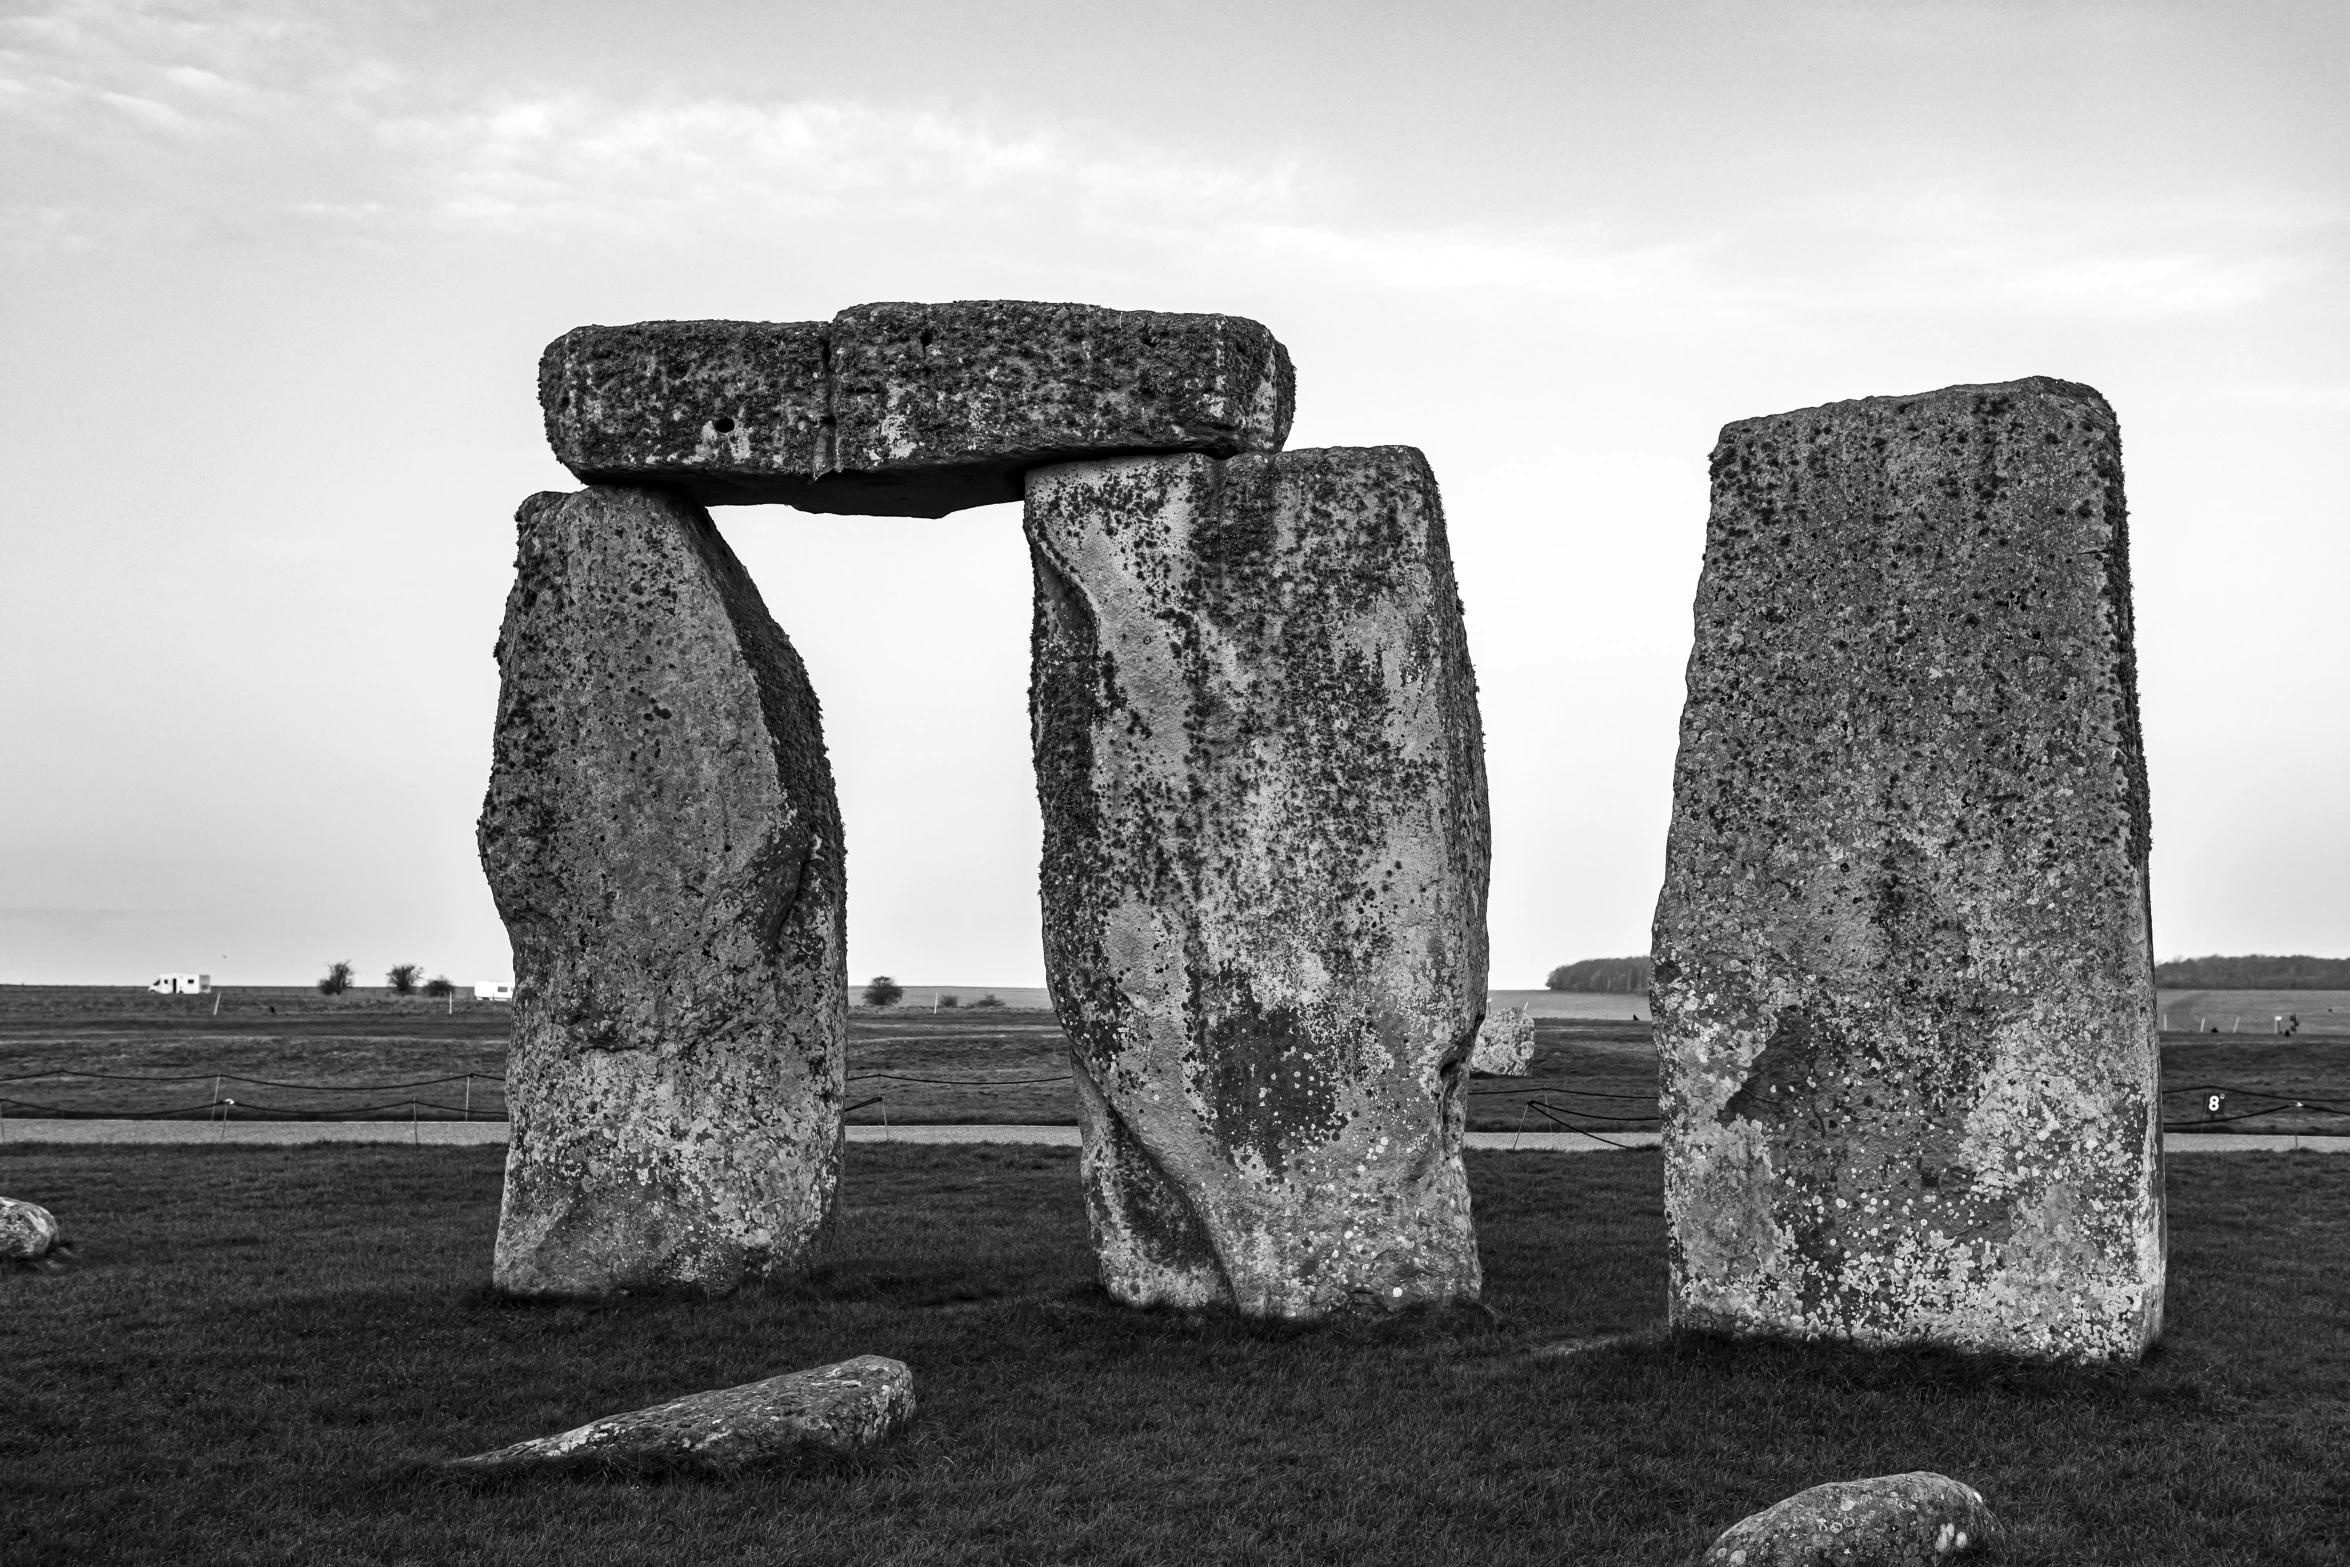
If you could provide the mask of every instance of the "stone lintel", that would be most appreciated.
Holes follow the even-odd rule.
[[[937,517],[962,508],[1021,499],[1023,474],[1040,465],[1134,454],[1194,452],[1220,457],[1281,448],[1294,410],[1294,374],[1285,348],[1259,323],[1226,315],[1120,311],[1079,304],[982,301],[935,304],[881,303],[852,307],[826,322],[660,321],[576,328],[547,347],[540,364],[540,391],[548,438],[559,460],[584,482],[671,486],[705,505],[783,503],[805,511]]]

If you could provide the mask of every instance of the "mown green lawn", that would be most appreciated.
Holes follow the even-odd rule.
[[[56,1562],[939,1563],[1674,1563],[1742,1514],[1817,1481],[1924,1467],[1979,1485],[2015,1530],[2008,1562],[2339,1562],[2350,1509],[2350,1158],[2212,1154],[2172,1163],[2172,1319],[2167,1344],[2146,1367],[2098,1371],[1663,1338],[1658,1162],[1653,1154],[1471,1156],[1491,1309],[1299,1329],[1116,1308],[1092,1284],[1071,1154],[1058,1150],[855,1147],[832,1259],[811,1282],[710,1303],[640,1298],[597,1307],[507,1305],[484,1289],[499,1179],[495,1150],[15,1148],[0,1154],[0,1191],[49,1203],[82,1247],[71,1272],[0,1275],[0,1563]],[[478,1488],[436,1474],[432,1461],[564,1427],[601,1413],[863,1352],[895,1355],[914,1367],[921,1412],[902,1438],[860,1461],[812,1460],[734,1480],[564,1477]]]

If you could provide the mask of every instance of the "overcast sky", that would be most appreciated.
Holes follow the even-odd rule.
[[[1644,950],[1661,859],[1711,443],[1724,421],[1844,398],[2043,373],[2096,384],[2123,421],[2154,817],[2157,951],[2350,952],[2349,179],[2350,9],[2337,1],[2164,3],[1082,4],[0,4],[0,980],[131,982],[184,967],[236,982],[298,982],[347,957],[369,978],[403,960],[465,980],[511,972],[474,850],[517,501],[571,482],[545,450],[533,389],[539,348],[571,325],[662,317],[821,318],[865,300],[1012,297],[1254,316],[1290,345],[1301,392],[1292,447],[1403,442],[1426,451],[1443,486],[1484,705],[1494,809],[1493,982],[1529,986],[1558,961]],[[1030,585],[1014,507],[923,521],[718,512],[821,693],[849,837],[851,973],[967,985],[1039,982],[1035,812],[1024,718]]]

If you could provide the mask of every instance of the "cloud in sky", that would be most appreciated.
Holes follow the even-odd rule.
[[[1211,265],[1234,257],[1374,292],[1518,295],[1665,330],[1804,316],[1991,312],[2138,320],[2217,314],[2260,302],[2325,270],[2342,225],[2338,204],[2307,198],[2145,201],[2048,196],[1929,178],[1787,201],[1770,192],[1720,204],[1679,233],[1605,213],[1513,223],[1398,220],[1352,199],[1339,172],[1299,153],[1244,163],[1205,157],[1041,111],[1012,115],[844,97],[782,101],[545,89],[523,78],[439,85],[365,50],[353,12],[334,7],[73,6],[0,24],[0,125],[69,145],[70,159],[16,157],[5,184],[10,248],[43,252],[171,231],[261,233],[292,242],[423,244],[465,237],[587,238],[657,246],[804,238],[810,222],[952,227],[1110,253],[1134,246]]]
[[[1844,396],[2047,370],[2101,385],[2130,430],[2149,735],[2162,776],[2165,930],[2341,929],[2309,891],[2342,858],[2330,731],[2286,768],[2241,765],[2341,683],[2322,596],[2343,537],[2320,434],[2339,418],[2345,201],[2326,85],[2260,32],[2161,7],[1816,3],[1560,7],[1502,0],[1477,19],[1403,10],[1341,24],[1338,0],[1306,0],[1233,47],[1215,1],[1140,49],[1120,8],[914,0],[783,14],[749,0],[694,0],[686,15],[598,6],[560,24],[519,0],[35,0],[37,14],[0,14],[0,317],[9,324],[22,571],[0,584],[0,695],[18,732],[47,736],[5,779],[0,874],[23,904],[99,903],[245,921],[246,936],[184,950],[293,953],[331,918],[406,957],[413,929],[500,939],[469,851],[509,496],[559,479],[536,436],[529,370],[541,342],[576,320],[820,310],[862,298],[998,293],[1252,313],[1283,331],[1310,389],[1297,440],[1419,443],[1442,472],[1484,685],[1496,823],[1495,951],[1515,973],[1638,944],[1661,837],[1708,443],[1723,419]],[[726,523],[823,683],[859,851],[851,939],[876,967],[935,961],[996,982],[1032,973],[1034,797],[1024,747],[1026,564],[1006,514],[928,526],[763,514]],[[164,687],[209,693],[165,733],[120,718]],[[883,609],[833,584],[886,580]],[[244,904],[219,888],[263,861]],[[2245,822],[2285,823],[2270,854]]]

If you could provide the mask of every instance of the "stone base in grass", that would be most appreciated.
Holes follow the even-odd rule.
[[[450,1461],[446,1467],[462,1473],[488,1475],[555,1467],[596,1466],[638,1470],[687,1468],[728,1471],[775,1460],[805,1446],[845,1454],[866,1448],[907,1422],[915,1408],[910,1368],[892,1359],[868,1355],[599,1419],[569,1431]]]

